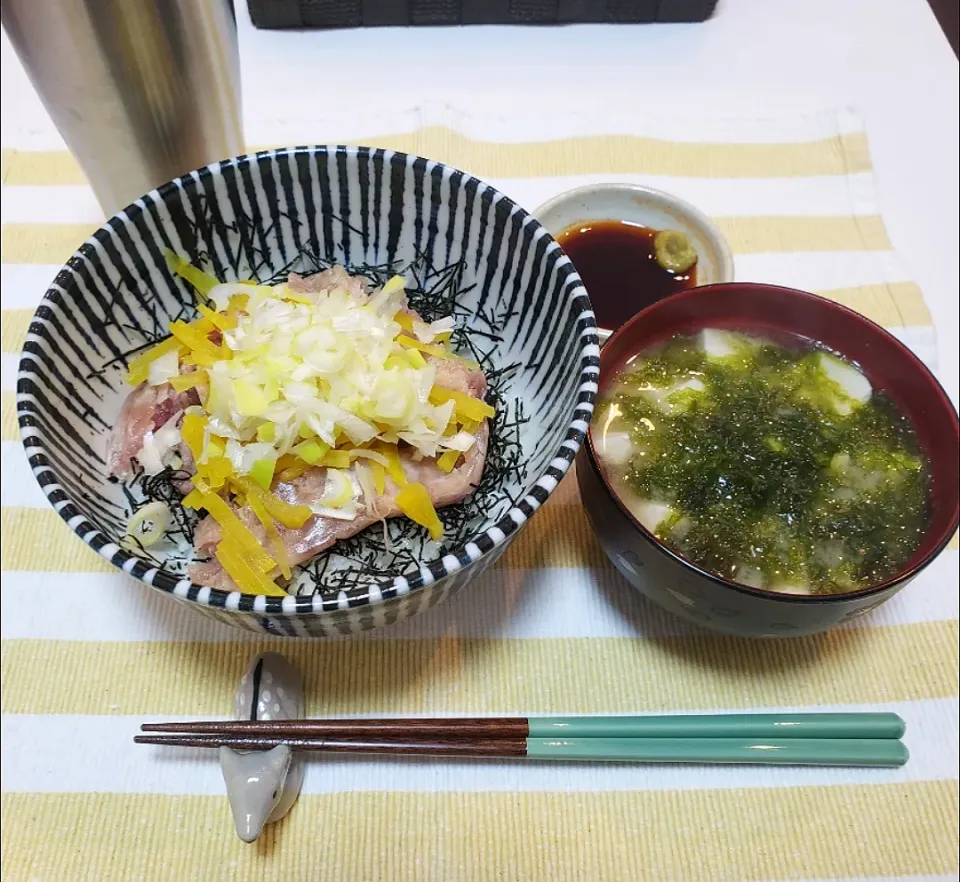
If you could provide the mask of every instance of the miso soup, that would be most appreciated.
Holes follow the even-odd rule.
[[[632,358],[601,401],[592,431],[604,475],[637,519],[667,545],[703,568],[748,586],[798,594],[826,594],[859,590],[897,574],[916,551],[928,522],[928,469],[909,421],[853,364],[806,341],[776,341],[723,330],[707,329],[694,336],[682,336]]]

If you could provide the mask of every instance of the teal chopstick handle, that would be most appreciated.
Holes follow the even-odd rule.
[[[826,713],[779,714],[611,716],[531,717],[529,721],[529,736],[538,738],[563,737],[613,737],[774,738],[825,738],[896,739],[904,736],[905,722],[894,713]]]
[[[663,763],[713,763],[877,767],[898,767],[906,763],[909,755],[904,743],[894,739],[796,739],[732,738],[527,738],[527,758],[542,760],[561,760]]]

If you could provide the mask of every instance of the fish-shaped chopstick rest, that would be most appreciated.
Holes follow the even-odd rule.
[[[298,797],[302,785],[303,771],[302,762],[288,745],[280,745],[268,751],[237,751],[224,747],[219,747],[219,759],[238,835],[245,842],[253,842],[259,837],[265,824],[277,821],[289,811]],[[235,717],[246,720],[278,720],[303,718],[304,710],[302,676],[282,655],[266,651],[253,659],[243,676],[235,696]]]

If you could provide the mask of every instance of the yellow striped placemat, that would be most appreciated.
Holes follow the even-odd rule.
[[[611,569],[590,530],[570,475],[493,569],[448,604],[387,631],[310,645],[263,640],[205,620],[114,571],[72,536],[36,489],[15,435],[15,362],[34,308],[58,267],[101,218],[77,164],[65,153],[3,148],[2,301],[2,551],[3,879],[127,879],[544,880],[953,878],[957,865],[958,542],[909,588],[873,614],[823,636],[771,642],[745,641],[695,630],[645,603]],[[135,750],[129,739],[141,719],[229,714],[235,680],[249,657],[263,645],[280,646],[305,672],[311,714],[575,713],[884,707],[904,715],[913,759],[901,771],[557,767],[336,760],[309,763],[303,795],[291,815],[250,848],[235,838],[215,758]],[[698,141],[658,121],[608,135],[572,121],[565,132],[531,119],[474,120],[452,112],[423,116],[417,124],[338,132],[328,140],[386,146],[444,160],[479,175],[530,209],[566,188],[604,179],[646,182],[688,199],[714,217],[733,245],[739,278],[793,285],[829,296],[883,324],[935,366],[936,340],[922,292],[899,266],[876,207],[868,145],[860,121],[845,111],[782,122],[705,124]]]
[[[901,784],[714,791],[640,792],[546,792],[500,793],[360,792],[303,796],[287,821],[271,827],[254,847],[231,841],[229,810],[223,797],[122,794],[4,794],[2,815],[13,818],[4,832],[4,877],[10,879],[161,879],[171,882],[206,880],[320,879],[419,882],[426,880],[629,880],[635,882],[678,880],[723,880],[954,878],[956,866],[957,788],[948,781]]]

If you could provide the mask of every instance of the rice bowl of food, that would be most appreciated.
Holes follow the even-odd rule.
[[[481,182],[439,163],[383,150],[319,147],[272,151],[211,165],[145,195],[98,230],[59,274],[32,322],[19,369],[18,406],[21,433],[33,470],[52,504],[78,535],[111,562],[151,585],[231,624],[293,637],[348,633],[394,622],[434,604],[490,565],[555,487],[575,455],[592,411],[598,368],[597,330],[580,280],[555,242],[526,212]]]

